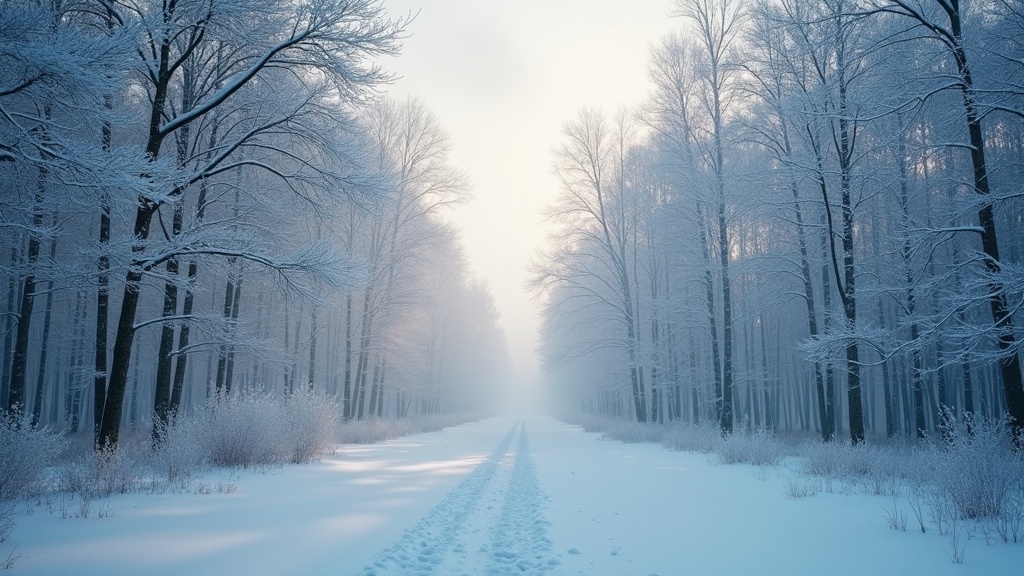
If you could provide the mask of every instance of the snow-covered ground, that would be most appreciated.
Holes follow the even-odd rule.
[[[527,574],[574,575],[781,574],[1018,575],[1024,565],[1024,544],[987,544],[983,539],[962,537],[964,563],[950,562],[950,539],[933,530],[921,535],[911,517],[906,532],[889,529],[883,511],[893,506],[892,498],[824,493],[804,498],[786,498],[786,487],[798,473],[785,465],[773,468],[715,465],[708,456],[670,451],[657,445],[619,444],[543,416],[524,419],[498,418],[371,446],[343,446],[337,455],[316,464],[284,467],[268,471],[216,472],[198,481],[188,493],[134,494],[93,501],[87,518],[79,518],[80,502],[50,501],[21,513],[5,551],[16,542],[20,556],[11,574],[136,575],[229,574],[436,575]]]

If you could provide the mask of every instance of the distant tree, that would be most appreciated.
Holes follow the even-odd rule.
[[[732,0],[676,0],[677,14],[690,20],[698,38],[700,62],[703,67],[698,77],[701,88],[698,97],[709,123],[701,129],[707,136],[698,140],[697,145],[703,166],[712,176],[712,201],[715,211],[722,308],[722,366],[720,427],[724,434],[732,433],[734,421],[733,402],[733,335],[732,282],[729,270],[731,255],[726,193],[728,172],[725,153],[728,116],[736,98],[735,89],[737,66],[732,60],[745,16],[740,2]]]
[[[552,240],[554,247],[537,266],[533,287],[541,293],[552,294],[561,286],[569,286],[585,302],[584,306],[597,308],[597,317],[607,316],[620,326],[622,332],[614,338],[625,351],[634,415],[638,422],[648,421],[647,402],[640,351],[640,320],[638,316],[634,250],[637,240],[636,220],[631,213],[625,185],[626,155],[633,142],[627,117],[622,113],[611,127],[603,113],[587,108],[579,113],[577,120],[567,123],[563,130],[565,141],[556,151],[555,168],[562,185],[561,194],[552,209],[550,218],[559,225]]]

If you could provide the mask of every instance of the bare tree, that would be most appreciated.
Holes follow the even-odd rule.
[[[144,33],[139,40],[139,54],[144,60],[150,107],[144,152],[156,169],[165,140],[180,129],[209,117],[252,82],[272,70],[286,68],[313,80],[317,75],[328,81],[339,96],[351,99],[385,78],[379,68],[366,62],[367,57],[395,51],[403,23],[387,19],[381,6],[368,0],[343,0],[301,3],[266,2],[261,6],[259,22],[246,18],[251,13],[249,4],[227,0],[207,3],[169,2],[158,8],[141,3],[128,2],[117,6],[116,20],[125,23],[138,20]],[[104,411],[98,439],[99,443],[117,443],[135,329],[135,321],[143,274],[165,260],[146,255],[153,217],[165,202],[183,194],[181,185],[168,189],[155,188],[139,195],[134,227],[134,260],[126,275],[117,326]],[[234,45],[228,62],[222,62],[217,71],[223,81],[213,83],[217,88],[197,98],[190,109],[177,111],[170,107],[170,98],[185,61],[196,51],[217,42]],[[230,147],[221,151],[218,157],[226,160],[234,150]],[[226,32],[236,30],[234,38]],[[207,166],[221,164],[215,160]]]

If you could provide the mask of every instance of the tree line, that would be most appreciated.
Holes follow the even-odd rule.
[[[392,78],[377,62],[400,51],[408,19],[391,17],[377,0],[50,0],[0,3],[0,230],[6,240],[0,264],[4,293],[0,356],[0,404],[7,412],[24,411],[31,423],[91,433],[97,445],[116,444],[124,427],[158,430],[174,415],[225,395],[253,392],[283,395],[303,388],[337,397],[343,418],[485,410],[493,371],[505,362],[504,341],[487,287],[471,279],[455,232],[442,216],[446,208],[466,198],[468,183],[448,161],[449,141],[437,119],[418,99],[394,100],[380,93]]]
[[[1024,421],[1024,395],[1019,358],[1019,310],[1024,299],[1020,180],[1024,166],[1024,9],[1011,0],[675,0],[673,13],[682,28],[653,45],[648,65],[653,91],[638,107],[613,114],[587,108],[567,124],[553,164],[563,187],[549,214],[552,244],[536,261],[533,285],[546,309],[542,336],[552,391],[563,409],[627,417],[640,421],[715,421],[726,434],[738,427],[815,431],[828,441],[843,432],[857,445],[868,435],[923,437],[942,428],[943,406],[954,414],[1008,415],[1019,432]]]

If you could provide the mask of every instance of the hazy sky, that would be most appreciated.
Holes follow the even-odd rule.
[[[474,271],[487,280],[501,313],[518,378],[528,384],[536,378],[537,312],[525,289],[527,267],[543,242],[542,211],[557,194],[558,184],[552,172],[552,150],[560,143],[562,126],[586,106],[601,107],[607,111],[638,104],[648,92],[647,61],[650,45],[682,23],[670,16],[673,0],[384,0],[393,15],[420,12],[410,27],[401,58],[384,64],[401,77],[389,91],[396,97],[417,96],[435,113],[452,137],[452,163],[470,178],[474,199],[451,216],[463,229],[462,237]]]

